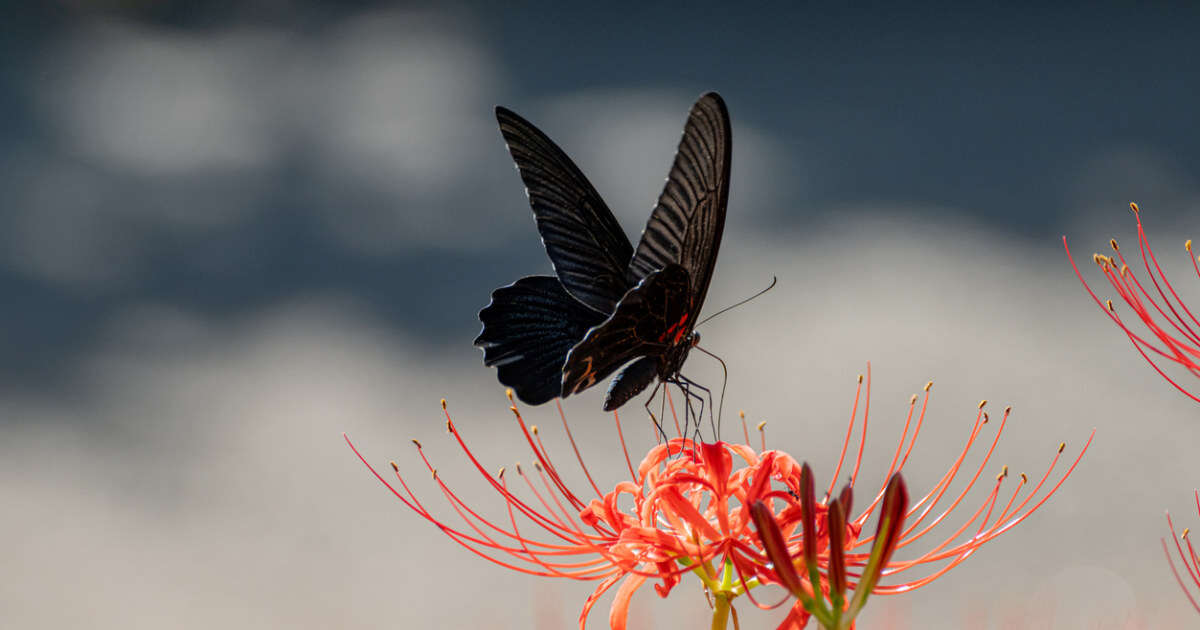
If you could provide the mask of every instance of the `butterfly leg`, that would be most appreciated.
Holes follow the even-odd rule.
[[[685,396],[686,403],[685,414],[685,436],[691,429],[691,418],[695,416],[695,434],[692,439],[694,444],[700,436],[700,428],[705,407],[705,399],[691,389],[695,387],[705,391],[709,390],[680,375],[671,380]],[[699,405],[699,413],[696,412],[693,402]],[[710,396],[710,416],[711,414],[711,393]]]
[[[712,408],[714,407],[712,393],[710,389],[698,384],[684,376],[679,375],[679,379],[689,387],[689,389],[693,387],[702,391],[707,395],[710,418],[710,426],[714,432],[714,440],[720,440],[719,425],[714,422],[714,418],[712,412]],[[694,393],[692,395],[700,398],[701,410],[701,415],[697,420],[697,432],[699,429],[699,423],[702,419],[704,404],[704,400]]]
[[[663,383],[660,380],[656,387],[656,391],[658,387],[662,387],[662,395],[660,398],[660,411],[659,418],[665,418],[665,414],[667,410],[668,396],[668,392]],[[669,443],[669,438],[663,429],[660,424],[659,429],[663,437],[665,443]],[[678,423],[676,418],[675,423],[678,432]],[[674,410],[672,405],[672,412],[674,417]],[[670,455],[669,449],[667,454]]]
[[[663,403],[665,403],[668,394],[667,386],[674,385],[684,394],[684,402],[688,400],[681,384],[675,378],[669,378],[661,381],[664,386]],[[687,426],[688,410],[684,406],[684,425],[681,431],[679,427],[678,419],[676,417],[676,428],[681,440],[686,441],[688,433],[688,424]]]
[[[646,400],[644,407],[649,417],[652,421],[657,431],[656,440],[660,437],[664,443],[669,443],[669,439],[662,426],[660,419],[662,413],[660,410],[660,416],[656,417],[650,409],[650,405],[661,387],[662,383],[658,382],[655,386],[650,395]],[[665,410],[665,394],[664,392],[663,404]]]
[[[680,391],[683,396],[683,402],[684,420],[681,438],[683,444],[688,443],[691,426],[690,421],[693,410],[692,406],[691,395],[686,385],[681,381],[673,377],[668,383],[675,385]],[[694,452],[694,438],[692,442]]]
[[[691,417],[694,412],[691,399],[691,395],[686,385],[680,381],[673,379],[673,382],[683,395],[684,409],[685,415],[683,427],[683,432],[682,439],[686,443],[691,430]],[[694,437],[692,442],[694,446]]]
[[[723,413],[723,405],[728,379],[728,370],[724,361],[718,356],[706,350],[698,345],[694,347],[704,354],[709,356],[716,360],[721,365],[723,373],[723,382],[721,390],[720,405],[718,408],[716,432],[718,437],[720,436],[721,420]],[[710,396],[710,414],[711,412],[711,394]]]
[[[695,415],[695,431],[693,439],[693,444],[697,443],[701,437],[701,425],[705,408],[705,403],[704,398],[692,390],[694,383],[690,381],[686,381],[688,385],[688,389],[689,395],[697,401],[699,406],[699,413]]]

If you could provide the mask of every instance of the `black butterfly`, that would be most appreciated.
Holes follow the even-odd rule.
[[[607,206],[579,169],[553,141],[525,119],[502,107],[495,108],[500,129],[523,180],[538,229],[557,276],[529,276],[493,291],[491,303],[478,313],[484,328],[474,343],[484,349],[484,364],[498,368],[498,378],[528,404],[539,404],[582,391],[630,362],[612,381],[603,406],[606,411],[616,409],[650,385],[656,376],[663,382],[679,382],[681,366],[700,335],[693,330],[709,285],[722,236],[728,198],[731,154],[731,125],[725,104],[717,93],[703,94],[692,107],[665,186],[635,251]]]

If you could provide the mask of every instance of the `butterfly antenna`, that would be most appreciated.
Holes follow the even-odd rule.
[[[723,309],[707,317],[697,324],[694,328],[698,328],[699,326],[721,314],[747,303],[771,290],[777,284],[777,277],[774,275],[772,281],[769,286],[749,297],[741,301]]]
[[[723,382],[718,410],[716,433],[716,439],[720,439],[721,418],[723,410],[723,403],[727,386],[728,374],[727,365],[721,358],[714,354],[697,345],[696,349],[713,358],[721,364],[723,372]],[[773,281],[771,286],[775,286]]]

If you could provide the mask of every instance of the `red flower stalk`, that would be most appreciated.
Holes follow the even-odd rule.
[[[1076,274],[1090,296],[1122,330],[1145,360],[1165,379],[1181,392],[1199,403],[1200,397],[1190,391],[1166,373],[1159,362],[1165,361],[1175,363],[1194,375],[1200,377],[1200,321],[1182,301],[1162,271],[1145,234],[1137,204],[1131,202],[1130,206],[1136,219],[1140,255],[1152,292],[1132,271],[1115,239],[1109,241],[1115,257],[1098,254],[1093,254],[1093,259],[1119,298],[1126,303],[1150,334],[1139,333],[1118,314],[1112,300],[1101,300],[1084,279],[1070,253],[1065,235],[1062,242]],[[1192,240],[1187,240],[1185,246],[1195,272],[1200,278],[1200,267],[1192,251]]]
[[[1200,557],[1197,553],[1189,537],[1189,529],[1185,528],[1181,535],[1177,535],[1169,513],[1166,516],[1174,545],[1185,571],[1190,579],[1200,591]],[[1173,574],[1189,601],[1196,610],[1200,613],[1200,607],[1175,565],[1165,539],[1161,539],[1162,546]],[[1195,497],[1198,512],[1200,512],[1200,491],[1197,491]]]
[[[587,471],[559,406],[564,429],[595,498],[585,499],[567,487],[542,442],[537,426],[528,426],[515,406],[511,408],[534,458],[535,475],[516,467],[530,498],[519,497],[503,470],[492,476],[476,458],[447,413],[447,428],[478,472],[502,499],[508,519],[492,521],[465,504],[441,479],[417,441],[418,454],[462,524],[433,515],[417,497],[392,463],[397,482],[389,482],[355,449],[357,455],[400,501],[461,545],[487,560],[527,574],[599,582],[580,614],[581,629],[598,598],[620,582],[608,617],[611,628],[624,629],[631,597],[644,583],[653,579],[656,592],[666,598],[687,572],[697,576],[710,600],[714,629],[725,629],[735,598],[744,595],[758,607],[774,608],[791,598],[770,605],[755,600],[751,590],[766,583],[787,584],[755,529],[751,506],[773,519],[780,532],[777,546],[795,558],[803,546],[809,575],[797,582],[811,594],[816,583],[825,597],[834,598],[865,583],[849,600],[833,599],[840,611],[859,610],[868,592],[891,594],[915,589],[934,580],[970,556],[976,548],[1024,520],[1056,492],[1087,449],[1091,439],[1053,488],[1033,502],[1057,465],[1063,444],[1042,478],[1019,504],[1015,502],[1028,480],[1023,474],[1010,499],[996,510],[1006,472],[999,474],[989,495],[971,517],[932,549],[907,561],[890,560],[891,553],[921,539],[949,516],[984,472],[1006,422],[1008,409],[979,465],[961,492],[948,498],[949,487],[988,421],[982,402],[962,451],[930,492],[906,509],[896,493],[904,491],[898,473],[907,461],[922,425],[929,398],[930,382],[918,414],[915,394],[884,485],[857,518],[849,519],[851,493],[849,487],[831,502],[832,482],[822,501],[815,501],[811,473],[785,452],[752,448],[743,417],[744,444],[722,442],[703,444],[679,438],[654,446],[634,470],[617,415],[613,414],[630,476],[605,494]],[[858,419],[863,380],[860,376],[850,422],[832,480],[840,476]],[[863,456],[870,394],[869,368],[859,441],[849,486],[854,487]],[[876,536],[860,536],[864,523],[879,509],[887,524]],[[801,627],[809,613],[797,602],[781,627]],[[904,582],[893,579],[899,573],[930,564],[929,572]],[[934,512],[945,497],[950,504]]]

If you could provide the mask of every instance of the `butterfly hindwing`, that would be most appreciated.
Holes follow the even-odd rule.
[[[528,121],[506,108],[496,107],[496,115],[502,133],[525,186],[537,227],[559,280],[569,294],[592,309],[605,315],[611,313],[616,303],[633,283],[626,279],[628,266],[633,254],[632,246],[612,213],[591,184],[574,163],[555,143]]]
[[[687,271],[680,266],[672,264],[661,270],[652,272],[622,298],[611,316],[602,323],[589,330],[586,335],[568,354],[562,369],[562,397],[586,389],[632,360],[640,357],[660,355],[690,330],[688,300],[690,282]]]
[[[657,376],[659,360],[657,356],[646,356],[637,360],[623,368],[612,380],[606,394],[603,407],[604,411],[611,411],[619,407],[648,387]]]
[[[729,190],[731,159],[731,124],[725,103],[718,94],[711,92],[700,97],[691,110],[666,184],[643,232],[627,273],[627,279],[631,285],[653,271],[674,263],[681,265],[691,276],[691,308],[694,316],[698,314],[710,282],[724,227]]]
[[[550,276],[529,276],[493,291],[491,303],[478,313],[484,327],[474,344],[483,348],[485,365],[498,367],[498,381],[512,388],[519,398],[527,404],[542,404],[560,395],[562,368],[568,351],[583,338],[588,329],[602,321],[604,317],[568,295],[557,278]]]

